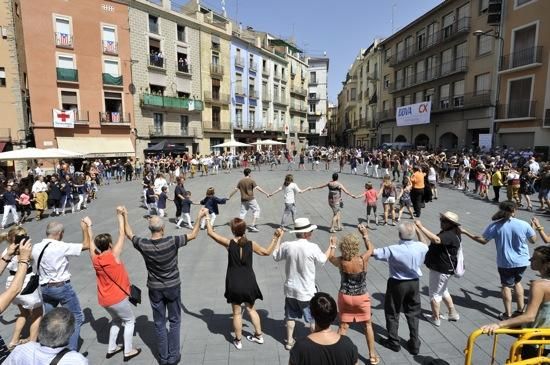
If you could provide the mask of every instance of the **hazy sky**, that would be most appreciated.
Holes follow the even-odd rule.
[[[225,0],[228,16],[239,21],[245,26],[251,26],[262,31],[266,31],[285,38],[294,36],[299,46],[309,54],[322,55],[325,50],[330,59],[329,78],[329,99],[333,102],[337,102],[337,95],[341,88],[341,83],[345,78],[346,72],[361,49],[367,48],[375,38],[384,38],[392,33],[392,6],[394,15],[394,30],[398,30],[441,2],[441,0],[278,0]],[[204,5],[221,10],[221,0],[204,0]]]

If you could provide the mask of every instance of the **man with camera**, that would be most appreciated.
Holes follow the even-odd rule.
[[[63,241],[64,233],[64,227],[62,223],[53,221],[47,225],[46,233],[47,237],[40,242],[34,245],[32,253],[33,259],[37,264],[37,271],[39,275],[39,283],[44,305],[44,309],[46,313],[50,311],[59,305],[66,308],[71,311],[75,318],[75,322],[74,331],[71,336],[69,342],[69,350],[78,351],[78,341],[80,333],[80,328],[83,321],[83,315],[78,298],[71,284],[71,274],[69,271],[69,257],[74,256],[79,256],[81,252],[89,249],[91,237],[88,234],[88,228],[92,223],[89,217],[85,217],[80,224],[83,237],[83,243],[67,243]]]

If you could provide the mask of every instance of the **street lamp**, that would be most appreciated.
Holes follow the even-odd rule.
[[[491,29],[487,31],[479,30],[474,31],[473,34],[475,36],[480,36],[484,35],[492,37],[496,39],[503,40],[503,39],[498,33],[494,34],[490,34],[495,30]]]

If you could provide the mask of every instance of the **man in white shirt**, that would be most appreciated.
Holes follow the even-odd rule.
[[[299,319],[303,317],[306,323],[310,323],[312,319],[309,307],[309,302],[316,291],[315,281],[316,269],[316,264],[324,264],[330,255],[331,245],[324,254],[317,244],[309,241],[313,233],[317,226],[311,224],[308,218],[299,218],[295,220],[295,229],[289,233],[296,233],[297,240],[284,242],[276,247],[272,255],[275,261],[280,261],[285,260],[285,269],[286,279],[284,287],[285,301],[285,319],[287,330],[287,342],[285,347],[288,351],[292,348],[295,342],[293,335],[295,324],[295,319]]]
[[[75,329],[75,319],[71,311],[65,308],[55,308],[44,316],[39,326],[38,342],[30,342],[16,347],[4,362],[5,365],[53,364],[64,365],[87,365],[88,361],[84,356],[67,348],[71,335]]]
[[[540,166],[538,162],[536,161],[534,157],[531,157],[527,164],[531,173],[537,176],[540,170]]]
[[[83,243],[69,243],[63,242],[64,230],[63,224],[59,222],[50,222],[47,226],[46,232],[47,238],[34,245],[32,253],[33,261],[38,265],[37,269],[40,275],[39,282],[45,310],[46,313],[52,310],[59,305],[68,309],[75,316],[75,322],[74,331],[71,335],[68,346],[70,350],[78,351],[78,342],[80,331],[80,327],[83,321],[83,315],[78,298],[70,282],[71,275],[69,271],[69,262],[68,258],[72,256],[79,256],[81,252],[89,249],[91,238],[88,233],[88,228],[92,223],[88,216],[82,220],[80,224],[83,236]]]

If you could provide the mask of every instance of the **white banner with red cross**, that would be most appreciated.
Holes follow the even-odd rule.
[[[76,117],[76,110],[63,110],[53,109],[53,122],[54,128],[74,128],[75,121]]]

